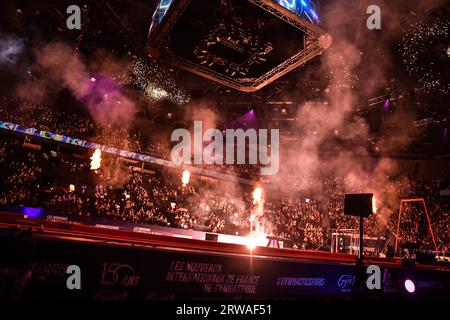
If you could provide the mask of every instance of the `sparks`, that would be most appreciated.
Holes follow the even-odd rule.
[[[262,190],[263,192],[262,188],[258,187],[254,189],[253,194],[253,204],[256,204],[262,202]]]

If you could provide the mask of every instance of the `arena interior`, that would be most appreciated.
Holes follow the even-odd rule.
[[[450,299],[450,67],[449,6],[446,0],[407,1],[329,0],[75,0],[10,0],[0,3],[0,233],[2,247],[0,267],[0,295],[3,299],[164,300],[338,299]],[[180,141],[173,133],[181,129],[192,136],[176,161],[173,155]],[[226,139],[231,131],[249,133],[243,140]],[[81,270],[81,279],[69,277]],[[256,145],[251,142],[252,132],[258,139]]]

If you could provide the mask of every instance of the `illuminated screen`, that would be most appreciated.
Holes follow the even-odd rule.
[[[152,22],[150,29],[151,30],[155,27],[160,24],[169,9],[171,5],[174,0],[161,0],[158,5],[153,15]]]
[[[23,214],[27,215],[30,218],[35,218],[37,217],[42,213],[42,209],[38,208],[28,207],[23,207]]]
[[[313,23],[319,23],[319,18],[317,10],[314,4],[309,0],[272,0],[275,2],[299,16],[303,18],[308,20]],[[151,31],[160,24],[170,7],[174,0],[161,0],[158,5],[153,15],[150,31]]]
[[[277,3],[292,12],[303,18],[308,20],[313,23],[319,23],[319,18],[318,13],[315,7],[311,1],[307,0],[273,0]]]

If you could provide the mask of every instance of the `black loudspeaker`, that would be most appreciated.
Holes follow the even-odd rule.
[[[389,258],[394,258],[395,254],[394,249],[395,248],[391,245],[390,244],[387,248],[386,257]]]
[[[360,216],[367,217],[373,213],[373,203],[372,205],[373,194],[371,193],[369,194],[346,194],[344,201],[344,214],[356,216]]]
[[[436,260],[435,253],[432,251],[417,250],[415,251],[416,257],[416,262],[423,264],[431,265],[436,264]]]
[[[217,242],[218,240],[218,234],[206,233],[205,238],[205,240],[213,241]]]

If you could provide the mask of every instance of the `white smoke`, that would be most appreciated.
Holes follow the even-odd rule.
[[[17,38],[6,34],[0,33],[0,65],[8,65],[15,64],[24,50],[25,45],[23,39]]]

